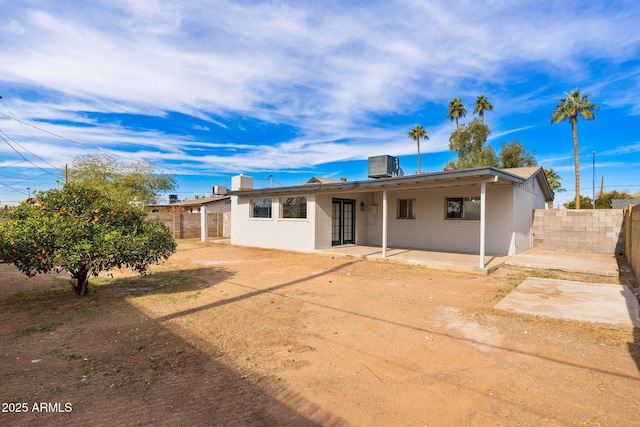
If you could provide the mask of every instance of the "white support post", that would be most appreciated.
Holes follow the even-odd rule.
[[[387,190],[383,190],[383,203],[382,208],[383,212],[382,219],[382,258],[386,260],[387,254],[387,225],[388,213]]]
[[[486,182],[481,182],[480,195],[481,200],[480,213],[480,257],[479,264],[481,269],[484,269],[485,265],[485,241],[486,209]]]
[[[203,204],[201,207],[200,211],[201,215],[201,241],[203,242],[207,242],[208,240],[208,213],[207,206]]]

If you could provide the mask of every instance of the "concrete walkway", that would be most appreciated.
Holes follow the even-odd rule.
[[[638,299],[627,286],[616,284],[598,284],[572,281],[529,277],[494,307],[497,309],[549,317],[615,325],[625,327],[633,327],[640,328],[640,307]]]
[[[605,276],[617,277],[619,274],[618,264],[614,255],[564,252],[556,251],[547,251],[532,249],[515,256],[507,258],[504,264],[509,265],[531,268],[583,273]]]
[[[375,260],[402,263],[412,265],[419,265],[434,269],[458,271],[465,271],[469,272],[487,274],[494,270],[504,263],[508,257],[488,255],[485,258],[485,267],[481,269],[479,264],[480,260],[479,255],[475,254],[464,254],[448,252],[441,252],[409,249],[387,248],[387,259],[382,259],[382,251],[380,247],[376,247],[355,245],[345,245],[323,250],[319,250],[316,252],[338,256],[347,256],[370,260]]]

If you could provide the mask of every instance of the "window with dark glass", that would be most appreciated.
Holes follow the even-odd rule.
[[[307,197],[290,197],[288,198],[280,198],[280,218],[307,218]]]
[[[397,219],[415,219],[415,210],[414,212],[415,199],[398,199]]]
[[[272,200],[265,198],[263,199],[250,199],[249,203],[250,205],[250,218],[272,218]]]
[[[460,197],[456,198],[446,198],[446,219],[461,219],[476,220],[480,219],[480,197]]]

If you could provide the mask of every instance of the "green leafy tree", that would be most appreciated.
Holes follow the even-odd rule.
[[[502,142],[500,153],[496,154],[495,150],[487,141],[490,131],[489,127],[479,119],[475,119],[467,125],[462,125],[450,135],[449,147],[451,151],[456,152],[458,156],[457,160],[452,160],[447,163],[446,168],[460,169],[487,166],[502,168],[512,168],[538,165],[535,156],[535,149],[532,153],[526,151],[521,141]]]
[[[579,158],[579,152],[577,130],[577,124],[579,116],[586,120],[592,120],[596,118],[595,111],[599,109],[599,106],[590,100],[590,94],[581,94],[579,89],[577,88],[565,94],[564,98],[560,98],[555,110],[552,114],[551,119],[551,124],[559,123],[563,121],[569,121],[571,124],[574,153],[575,183],[575,195],[574,206],[584,206],[580,201],[580,181]]]
[[[67,172],[68,183],[86,183],[124,200],[147,204],[157,203],[161,193],[175,190],[176,184],[176,179],[172,177],[158,173],[151,164],[144,162],[123,163],[107,155],[85,155],[74,158]]]
[[[472,148],[465,157],[454,160],[456,161],[451,160],[447,163],[446,168],[459,169],[463,169],[486,166],[500,167],[498,157],[493,147],[490,144],[489,146],[477,148]]]
[[[493,105],[489,102],[487,97],[484,95],[479,95],[476,100],[474,109],[473,114],[479,113],[481,119],[483,124],[485,123],[484,116],[484,111],[493,111]]]
[[[526,152],[525,148],[521,140],[513,141],[508,143],[504,142],[501,143],[501,150],[499,154],[499,162],[501,168],[513,168],[535,166],[537,165],[537,160],[535,157],[536,151]]]
[[[463,104],[461,99],[456,97],[449,103],[447,118],[454,122],[455,119],[456,126],[456,130],[459,129],[459,118],[465,117],[467,112]]]
[[[595,205],[596,209],[612,209],[612,199],[620,199],[635,198],[630,193],[622,191],[612,190],[614,191],[605,192],[600,194],[596,197],[596,201]],[[593,209],[593,199],[588,196],[581,195],[580,200],[580,209]],[[570,209],[575,209],[575,201],[574,201],[564,203],[565,208]]]
[[[598,195],[596,199],[596,209],[612,209],[612,199],[628,199],[635,198],[630,193],[623,191],[612,190],[614,191],[604,192]]]
[[[483,148],[490,134],[490,128],[478,119],[472,121],[467,125],[462,125],[450,134],[449,145],[450,150],[457,153],[459,160],[464,159],[470,156],[471,151],[477,151]]]
[[[580,201],[580,205],[579,209],[592,209],[593,207],[593,201],[591,197],[582,195],[579,199]],[[575,209],[576,206],[575,201],[566,202],[562,205],[567,209]]]
[[[144,273],[149,265],[167,258],[176,251],[176,244],[167,227],[158,221],[149,221],[143,207],[139,207],[108,196],[88,184],[67,184],[63,188],[37,193],[37,204],[24,202],[7,213],[8,221],[0,226],[0,260],[14,264],[23,273],[31,277],[40,273],[68,271],[75,282],[73,289],[79,296],[86,293],[90,277],[111,269],[126,267]]]
[[[418,164],[418,173],[422,172],[421,171],[421,166],[420,143],[420,138],[428,140],[429,138],[425,129],[420,125],[415,125],[412,130],[408,133],[408,137],[417,142]]]

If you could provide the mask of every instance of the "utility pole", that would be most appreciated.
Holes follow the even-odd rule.
[[[597,208],[596,207],[595,192],[595,156],[596,152],[594,151],[592,152],[593,160],[592,159],[593,167],[593,182],[592,195],[593,199],[592,204],[593,202],[593,209]]]

